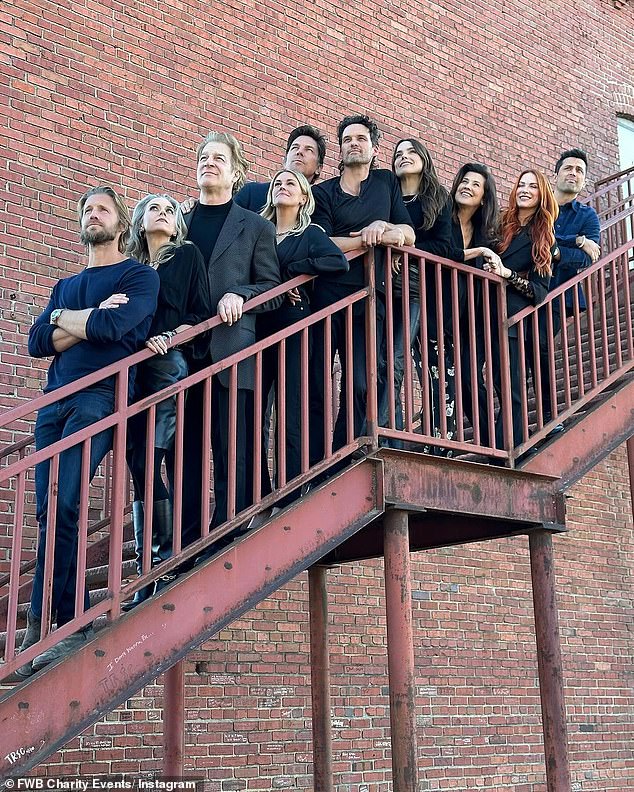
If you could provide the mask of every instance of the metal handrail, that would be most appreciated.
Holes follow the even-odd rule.
[[[115,377],[116,412],[87,428],[0,469],[0,483],[15,479],[15,519],[9,579],[8,633],[4,673],[8,673],[101,612],[112,619],[118,616],[122,599],[205,549],[258,511],[334,465],[353,450],[368,443],[376,449],[379,436],[394,437],[394,410],[390,408],[389,426],[380,427],[376,397],[376,314],[377,296],[372,252],[366,255],[366,286],[329,306],[231,356],[190,375],[175,385],[130,405],[127,400],[128,369],[154,354],[145,349],[52,393],[44,394],[7,412],[0,419],[1,429],[37,410],[108,377]],[[238,364],[251,357],[261,361],[263,351],[295,335],[306,336],[339,312],[344,312],[351,337],[352,308],[357,302],[365,302],[368,391],[367,435],[356,437],[348,424],[348,442],[340,449],[327,448],[323,459],[311,467],[305,463],[301,474],[264,499],[258,494],[253,505],[238,515],[230,504],[228,521],[210,534],[204,519],[200,538],[157,568],[148,570],[131,584],[122,585],[121,574],[124,486],[126,478],[125,445],[127,421],[134,415],[151,412],[161,400],[177,396],[177,453],[182,453],[182,425],[185,391],[197,382],[205,385],[205,405],[209,408],[212,378],[224,371],[230,372],[230,398],[236,401]],[[86,452],[91,437],[108,428],[114,429],[113,467],[111,476],[113,501],[110,534],[109,594],[105,601],[83,613],[78,603],[75,620],[55,637],[50,635],[50,623],[44,622],[43,640],[16,659],[14,653],[19,588],[23,506],[27,470],[41,462],[52,459],[50,512],[55,513],[56,461],[62,451],[81,443]],[[418,298],[422,305],[427,303],[427,272],[435,278],[435,293],[428,298],[436,301],[440,348],[444,345],[443,318],[443,277],[449,278],[453,335],[457,345],[459,284],[467,284],[469,323],[475,322],[474,294],[481,291],[485,305],[497,306],[498,326],[484,322],[486,356],[491,366],[491,343],[498,339],[502,364],[501,414],[504,427],[504,448],[496,448],[495,443],[472,443],[459,433],[457,439],[448,436],[446,420],[441,415],[440,438],[429,430],[419,434],[413,431],[414,389],[410,372],[405,381],[405,429],[399,434],[403,439],[463,451],[470,448],[512,464],[527,443],[512,448],[511,397],[508,364],[508,329],[523,321],[537,321],[538,309],[528,308],[512,317],[506,318],[506,282],[495,275],[408,247],[388,249],[386,260],[386,301],[389,326],[392,308],[391,258],[396,252],[404,259],[402,307],[407,318],[410,301],[408,282],[410,267],[421,268]],[[633,247],[630,242],[553,292],[547,299],[548,306],[579,283],[613,270],[616,261]],[[299,276],[244,304],[249,311],[313,279],[309,276]],[[177,336],[179,344],[221,324],[219,317],[213,317]],[[181,516],[175,513],[174,532],[176,548],[180,548]],[[489,429],[494,401],[490,383],[486,395]],[[388,348],[387,382],[393,381],[393,352]],[[441,361],[440,395],[447,390],[447,374]],[[425,317],[420,326],[424,356],[428,333]],[[88,499],[88,473],[84,474],[80,502]],[[631,337],[620,368],[631,365]],[[87,526],[80,525],[80,546],[86,546]],[[47,553],[47,578],[52,574],[53,552]],[[228,464],[235,469],[235,434]],[[55,521],[47,533],[51,548],[54,541]],[[284,445],[285,431],[282,421],[277,444]],[[351,374],[348,367],[346,384],[350,394]],[[550,425],[537,421],[540,433]],[[405,334],[405,348],[409,349],[409,328]],[[50,605],[50,586],[44,585]],[[332,394],[332,375],[330,371],[330,390]],[[472,341],[470,355],[476,349]],[[476,435],[479,419],[475,417]]]

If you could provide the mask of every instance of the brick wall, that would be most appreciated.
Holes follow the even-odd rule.
[[[430,146],[446,184],[464,159],[480,159],[492,165],[504,195],[519,168],[530,162],[549,170],[560,148],[579,143],[590,152],[594,178],[617,170],[616,113],[634,114],[632,6],[604,0],[487,3],[317,2],[309,3],[202,2],[125,4],[109,0],[97,5],[6,0],[0,8],[0,174],[5,189],[0,199],[0,404],[5,408],[36,393],[46,365],[26,357],[25,335],[57,278],[81,266],[73,203],[88,185],[105,180],[123,189],[131,204],[147,191],[165,190],[182,197],[195,189],[192,151],[208,128],[224,126],[242,138],[253,166],[252,177],[264,177],[278,166],[287,128],[309,120],[328,133],[330,149],[324,176],[333,175],[336,166],[335,125],[343,113],[363,109],[378,117],[385,134],[380,160],[385,165],[397,136],[417,133]],[[429,553],[416,560],[414,608],[419,676],[418,714],[423,789],[542,791],[544,780],[526,541],[515,540]],[[569,506],[571,533],[556,540],[575,789],[620,792],[633,783],[629,687],[632,544],[629,493],[624,454],[619,450],[574,489]],[[311,788],[306,579],[303,575],[191,657],[188,678],[188,762],[208,775],[213,790]],[[338,792],[383,792],[390,787],[382,567],[374,562],[330,572],[335,688],[335,755]],[[152,685],[50,760],[49,772],[148,771],[160,767],[160,685]],[[9,518],[0,502],[0,525]]]

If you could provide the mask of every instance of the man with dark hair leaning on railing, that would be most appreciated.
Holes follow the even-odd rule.
[[[555,179],[554,194],[559,207],[559,214],[555,224],[555,237],[560,253],[560,260],[555,264],[550,286],[551,291],[572,278],[581,270],[596,262],[600,254],[600,223],[596,211],[590,206],[581,204],[577,199],[579,194],[585,188],[588,162],[586,153],[580,149],[575,148],[563,152],[555,164]],[[551,388],[546,314],[543,308],[540,317],[540,345],[542,392],[542,403],[544,423],[552,419]],[[560,299],[556,299],[552,305],[553,323],[553,339],[560,332],[562,319]],[[573,290],[569,289],[565,295],[566,313],[573,309]],[[585,299],[580,284],[578,288],[580,309],[585,310]],[[551,433],[556,433],[564,428],[560,423]]]
[[[55,286],[48,304],[31,329],[28,344],[30,354],[35,357],[53,357],[44,391],[51,392],[120,360],[137,351],[145,341],[156,306],[159,284],[157,272],[124,255],[130,227],[129,212],[122,199],[110,186],[98,186],[87,191],[78,202],[81,241],[87,246],[88,264],[82,272],[59,281]],[[79,443],[60,454],[56,510],[51,619],[56,618],[58,628],[75,618],[75,586],[84,584],[76,580],[79,506],[83,445]],[[115,378],[111,376],[39,410],[35,427],[35,444],[38,451],[112,414],[115,404]],[[35,476],[37,517],[39,528],[38,552],[26,630],[21,649],[25,650],[40,640],[48,508],[50,459],[36,465]],[[17,679],[24,678],[82,646],[91,637],[92,628],[83,627],[17,670]],[[112,429],[93,435],[90,445],[90,480],[112,444]],[[134,383],[134,373],[131,369],[129,381],[130,396]],[[89,607],[88,593],[84,588],[84,611]]]
[[[275,243],[275,228],[273,224],[236,204],[232,197],[244,182],[247,165],[241,145],[230,133],[212,132],[200,144],[197,156],[197,180],[200,191],[199,199],[185,218],[188,229],[188,240],[197,245],[205,261],[210,287],[208,316],[218,314],[224,324],[213,329],[204,354],[196,360],[198,371],[255,343],[255,314],[243,314],[243,303],[277,286],[281,281]],[[235,474],[235,512],[239,512],[252,503],[253,443],[253,397],[255,370],[253,357],[240,363],[237,370],[236,441],[235,471],[229,470],[230,404],[229,369],[214,377],[211,392],[211,447],[213,456],[215,508],[211,525],[216,528],[228,519],[228,477]],[[203,383],[188,389],[184,425],[183,458],[183,501],[182,546],[186,547],[201,537],[201,498],[209,498],[209,491],[202,491],[203,451]],[[260,310],[277,307],[267,303]]]
[[[340,176],[321,183],[313,189],[316,206],[312,221],[323,228],[342,252],[360,254],[351,260],[349,272],[322,276],[316,281],[312,302],[313,312],[357,292],[365,286],[364,255],[369,248],[381,245],[414,245],[415,236],[396,176],[387,169],[374,169],[380,134],[377,124],[365,114],[345,117],[340,123],[337,131],[341,154]],[[346,366],[352,365],[354,437],[363,435],[365,425],[366,397],[365,300],[354,304],[352,325],[353,347],[352,360],[348,360],[345,351],[345,311],[340,311],[332,317],[332,358],[339,351],[342,369],[342,389],[339,412],[334,431],[333,451],[346,445],[347,410],[345,394]],[[311,365],[310,426],[312,464],[324,457],[324,341],[322,327],[317,327],[314,335],[313,359]],[[384,312],[382,301],[377,299],[377,342],[380,348]],[[377,269],[377,291],[383,291],[383,271],[381,265]]]

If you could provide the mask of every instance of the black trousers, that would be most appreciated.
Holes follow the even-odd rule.
[[[301,421],[302,399],[301,379],[302,363],[301,351],[302,343],[302,333],[295,333],[286,339],[285,360],[285,387],[283,396],[285,416],[284,426],[285,476],[287,483],[301,473],[301,450],[302,440]],[[279,460],[279,444],[282,440],[280,405],[279,372],[279,343],[264,350],[262,357],[262,407],[263,429],[266,433],[262,440],[262,496],[267,495],[273,490],[267,462],[268,440],[268,426],[266,420],[271,394],[276,408],[276,421],[275,442],[276,460]],[[310,314],[310,307],[307,300],[293,306],[285,304],[278,310],[258,317],[258,338],[262,339],[303,319]],[[279,502],[280,507],[287,505],[297,497],[298,492],[293,492]],[[278,470],[277,477],[278,485],[280,478]]]
[[[527,324],[525,331],[524,352],[526,379],[522,379],[520,364],[520,352],[519,337],[515,335],[509,335],[509,356],[512,418],[513,438],[513,448],[524,442],[522,411],[522,391],[527,392],[528,375],[532,375],[534,383],[534,348],[532,327]],[[501,395],[502,391],[499,346],[497,333],[492,339],[494,367],[493,374],[493,384],[501,405]],[[502,410],[501,406],[496,420],[495,432],[497,448],[504,448],[503,435]]]
[[[229,476],[235,475],[236,487],[235,509],[237,513],[252,503],[253,483],[253,392],[241,389],[237,391],[236,461],[235,472],[229,470],[229,391],[215,378],[212,384],[211,413],[211,446],[213,461],[213,480],[215,507],[211,523],[212,528],[220,525],[227,520]],[[202,490],[203,444],[204,388],[202,383],[189,389],[184,416],[183,469],[182,547],[186,547],[201,537],[201,514],[202,498],[209,498],[210,492]]]
[[[346,311],[342,310],[332,316],[331,333],[331,358],[326,363],[323,325],[319,324],[314,327],[310,373],[310,461],[313,465],[325,456],[324,427],[325,364],[331,372],[335,354],[339,352],[341,367],[341,380],[340,403],[334,429],[333,452],[347,444],[348,411],[347,406],[347,371],[350,366],[352,370],[352,404],[353,438],[365,434],[367,395],[365,310],[366,302],[360,301],[354,304],[352,314],[352,356],[350,360],[346,347]],[[327,282],[316,286],[312,304],[313,313],[358,290],[353,287],[335,285]],[[385,310],[383,296],[377,293],[377,346],[380,351],[383,345]]]

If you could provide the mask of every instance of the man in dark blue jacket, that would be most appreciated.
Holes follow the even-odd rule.
[[[581,270],[590,266],[598,260],[600,253],[600,223],[596,212],[591,206],[580,203],[577,199],[586,184],[587,168],[587,154],[579,148],[563,151],[555,165],[555,181],[554,194],[560,209],[555,225],[555,235],[560,257],[555,263],[550,285],[550,292],[572,278]],[[545,315],[540,316],[542,396],[542,405],[545,422],[552,419],[551,381]],[[561,303],[557,298],[553,305],[553,340],[561,330]],[[566,313],[573,310],[573,290],[569,289],[565,295]],[[578,284],[579,304],[582,311],[586,306],[583,291]],[[560,424],[553,431],[560,431],[564,427]]]
[[[47,307],[31,328],[28,341],[29,353],[35,357],[53,357],[44,391],[51,392],[136,352],[145,341],[157,303],[159,279],[155,270],[127,257],[125,252],[130,226],[129,212],[119,195],[109,186],[98,186],[87,191],[78,202],[81,241],[87,246],[88,260],[85,270],[56,283]],[[75,602],[79,505],[82,462],[82,443],[60,454],[56,513],[51,618],[60,627],[75,617]],[[61,399],[38,412],[35,428],[35,448],[41,450],[113,413],[115,401],[115,381],[110,377]],[[35,475],[37,516],[39,527],[38,554],[25,636],[21,648],[22,652],[40,639],[43,598],[50,460],[36,465]],[[17,677],[25,677],[83,645],[91,637],[91,629],[87,627],[69,636],[18,670]],[[90,445],[90,480],[112,444],[112,429],[93,435]],[[133,374],[131,370],[129,380],[130,396],[133,386]],[[84,589],[84,611],[90,605]]]

